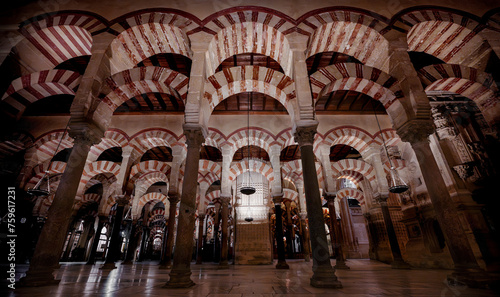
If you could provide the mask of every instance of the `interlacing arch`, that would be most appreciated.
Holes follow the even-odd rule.
[[[118,147],[125,148],[128,144],[128,137],[123,131],[119,130],[109,130],[105,132],[104,137],[99,144],[92,146],[89,152],[89,155],[87,159],[88,162],[92,162],[96,161],[101,154],[105,151],[109,149],[114,147]]]
[[[337,198],[340,200],[349,197],[353,198],[359,201],[362,206],[365,204],[363,192],[357,189],[353,188],[343,188],[337,192]]]
[[[293,121],[295,117],[295,106],[291,101],[295,102],[296,96],[294,83],[292,79],[280,72],[264,67],[250,65],[246,66],[239,66],[226,68],[221,71],[216,73],[208,78],[205,84],[204,91],[204,103],[201,108],[207,108],[204,111],[205,121],[208,121],[209,116],[217,105],[229,96],[245,92],[255,92],[267,95],[279,101],[287,110]]]
[[[403,23],[410,27],[407,35],[409,51],[424,52],[440,59],[446,63],[453,64],[459,64],[470,67],[480,68],[486,65],[489,54],[492,49],[488,44],[478,33],[485,27],[479,18],[464,12],[449,9],[442,7],[434,7],[431,9],[423,9],[418,7],[414,7],[403,11],[394,17],[395,20],[399,19]]]
[[[254,160],[244,159],[237,162],[233,162],[229,170],[229,180],[232,181],[236,180],[237,176],[246,172],[250,171],[259,173],[263,175],[267,178],[270,183],[275,180],[273,169],[270,163],[259,160]]]
[[[25,75],[12,81],[6,92],[2,97],[2,105],[10,114],[19,119],[29,104],[33,103],[44,98],[56,95],[75,95],[75,91],[80,83],[81,77],[79,73],[67,70],[58,69],[46,70]]]
[[[49,13],[36,16],[22,23],[19,30],[25,38],[18,43],[15,47],[20,64],[25,68],[37,71],[52,69],[61,63],[76,57],[90,55],[93,41],[91,35],[96,34],[106,29],[107,25],[107,21],[95,14],[89,12],[79,11],[58,11],[60,12]],[[38,59],[30,59],[26,58],[35,55]]]
[[[217,13],[207,18],[203,21],[204,25],[204,30],[214,35],[209,44],[207,70],[208,75],[213,74],[222,61],[234,55],[245,53],[256,53],[265,55],[270,57],[277,61],[282,67],[286,74],[290,74],[292,67],[292,57],[289,43],[286,34],[293,32],[293,28],[295,24],[294,20],[287,16],[279,12],[268,9],[265,11],[258,7],[249,8],[231,8]]]
[[[311,36],[308,48],[306,52],[306,58],[310,57],[318,53],[332,51],[341,53],[352,56],[364,64],[384,70],[388,72],[388,41],[382,36],[389,22],[388,19],[370,11],[365,11],[360,9],[343,7],[341,9],[334,7],[330,9],[322,9],[319,11],[312,11],[299,18],[297,27],[303,32]]]
[[[450,64],[438,64],[425,67],[418,72],[420,78],[426,86],[425,92],[434,91],[440,91],[456,93],[468,98],[474,101],[489,123],[494,123],[500,121],[499,109],[500,107],[499,100],[497,96],[498,92],[498,88],[491,74],[486,73],[473,68],[460,65]]]
[[[155,9],[155,12],[150,9],[133,12],[118,18],[112,21],[111,29],[120,33],[113,41],[110,46],[109,50],[112,54],[111,62],[111,74],[135,67],[138,63],[152,56],[162,53],[173,53],[182,55],[191,58],[190,42],[187,33],[200,26],[200,21],[194,16],[184,12],[181,14],[177,11],[169,9]]]

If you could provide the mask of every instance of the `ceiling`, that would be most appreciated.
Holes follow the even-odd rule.
[[[340,63],[362,63],[354,57],[342,53],[334,52],[322,52],[307,58],[306,63],[309,76],[314,73],[319,69],[333,64]]]
[[[211,146],[202,146],[200,152],[200,159],[211,160],[209,161],[217,162],[221,162],[222,160],[222,156],[221,152],[218,148]]]
[[[164,146],[157,146],[145,152],[142,156],[140,162],[142,162],[151,160],[155,160],[165,162],[171,162],[173,158],[172,154],[172,150],[170,147]]]
[[[330,152],[329,157],[331,162],[335,162],[344,159],[357,159],[361,158],[361,156],[359,152],[351,146],[342,144],[338,144],[331,147],[330,148]]]
[[[281,151],[280,156],[280,162],[287,162],[299,159],[301,158],[300,150],[298,145],[291,145],[286,147]]]
[[[176,98],[171,95],[163,93],[147,93],[136,96],[125,102],[121,105],[115,110],[114,114],[124,114],[137,112],[141,113],[146,112],[184,112],[184,103],[181,98]]]
[[[281,113],[286,114],[286,110],[284,106],[277,100],[267,95],[261,93],[249,92],[237,94],[229,97],[225,100],[219,103],[215,108],[212,114],[246,114],[250,105],[250,110],[251,114],[257,113],[261,114],[272,113]]]
[[[374,114],[374,110],[379,114],[385,114],[386,112],[382,104],[378,101],[373,99],[369,96],[355,91],[346,91],[343,90],[339,91],[335,91],[324,95],[319,98],[316,103],[316,111],[320,114],[324,113],[329,114]]]
[[[238,66],[243,66],[252,65],[264,67],[268,68],[284,73],[283,69],[277,61],[268,56],[260,54],[250,53],[241,54],[235,55],[225,60],[220,64],[216,70],[216,72],[222,71],[223,69]]]
[[[109,149],[108,149],[101,153],[97,159],[96,161],[110,161],[118,163],[121,163],[122,159],[122,148],[120,147],[114,147]]]
[[[259,147],[251,145],[249,147],[245,146],[236,151],[233,157],[233,162],[242,160],[246,158],[251,158],[260,159],[266,161],[270,161],[268,153],[263,149]]]
[[[179,54],[167,53],[162,53],[160,54],[154,55],[144,60],[137,64],[137,67],[151,66],[164,67],[171,69],[180,73],[188,77],[190,76],[192,62],[189,58]]]

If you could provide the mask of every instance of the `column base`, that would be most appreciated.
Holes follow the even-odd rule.
[[[452,274],[447,276],[448,284],[456,286],[458,285],[467,286],[473,288],[491,288],[493,285],[498,283],[499,279],[495,279],[481,269],[465,269],[463,270],[456,270]]]
[[[115,264],[116,263],[110,262],[112,263],[105,263],[98,269],[108,270],[112,270],[116,268],[117,268]]]
[[[411,269],[411,266],[409,264],[402,260],[396,260],[391,263],[391,268],[394,269]]]
[[[187,270],[189,271],[171,271],[170,274],[170,280],[162,287],[167,288],[187,288],[191,287],[195,285],[195,283],[190,279],[191,271]]]
[[[350,267],[346,265],[345,261],[338,261],[334,267],[336,269],[340,269],[349,270],[350,268]]]
[[[315,271],[313,267],[313,275],[310,280],[310,285],[314,287],[323,288],[341,288],[343,287],[341,283],[337,278],[332,267],[328,267],[318,267]]]
[[[289,269],[289,265],[284,261],[278,261],[278,262],[275,267],[277,269]]]
[[[20,287],[38,287],[45,286],[58,285],[60,281],[55,279],[53,275],[53,269],[42,268],[44,269],[38,269],[34,271],[27,270],[26,276],[20,279],[17,284]]]

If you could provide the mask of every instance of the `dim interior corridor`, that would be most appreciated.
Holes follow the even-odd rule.
[[[90,297],[166,296],[170,297],[179,296],[211,297],[220,296],[230,297],[259,296],[351,296],[499,296],[497,291],[447,285],[446,277],[450,270],[419,269],[403,270],[391,269],[390,265],[373,260],[353,259],[348,261],[351,270],[336,270],[336,274],[343,285],[343,289],[327,289],[310,287],[309,280],[312,274],[312,262],[304,262],[304,260],[288,260],[290,270],[278,270],[272,265],[230,265],[228,269],[220,269],[214,264],[191,265],[192,277],[196,285],[190,288],[174,289],[162,288],[168,279],[170,270],[158,269],[157,262],[147,262],[130,265],[118,265],[118,268],[110,271],[99,269],[101,262],[91,266],[80,263],[63,263],[55,278],[61,280],[60,285],[41,288],[19,288],[9,291],[8,297],[19,296],[42,297]],[[332,260],[332,266],[336,261]]]

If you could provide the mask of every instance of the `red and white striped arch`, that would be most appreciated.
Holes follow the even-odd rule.
[[[219,130],[213,128],[209,128],[208,136],[205,139],[204,145],[209,146],[215,147],[216,148],[221,149],[226,142],[226,139],[223,133]]]
[[[16,45],[16,50],[19,54],[20,63],[35,71],[45,70],[54,68],[61,63],[75,57],[87,55],[91,55],[91,49],[93,40],[91,34],[105,29],[106,25],[105,20],[89,13],[70,12],[68,11],[42,15],[34,18],[25,25],[21,25],[20,32],[26,38]],[[39,58],[34,60],[28,58],[35,55]]]
[[[185,148],[184,135],[179,137],[173,132],[169,130],[160,128],[153,128],[141,131],[131,137],[129,145],[133,147],[140,157],[149,150],[155,147],[166,146],[172,148],[177,145],[181,146]]]
[[[355,199],[359,201],[361,205],[364,205],[365,204],[363,192],[357,189],[351,188],[343,188],[337,192],[337,197],[339,200],[345,198],[350,197]]]
[[[30,179],[28,183],[26,184],[25,189],[32,188],[33,188],[44,175],[47,170],[49,175],[50,176],[56,174],[62,174],[64,171],[67,164],[64,162],[57,161],[51,162],[48,160],[42,164],[39,164],[33,168],[33,175]],[[48,166],[50,162],[50,167],[48,167]]]
[[[116,178],[120,170],[120,164],[114,162],[108,161],[96,161],[86,165],[80,181],[80,185],[84,185],[92,178],[97,175],[104,173],[108,173],[112,175]]]
[[[215,35],[209,44],[208,55],[209,60],[207,72],[213,74],[222,61],[234,55],[245,53],[256,53],[265,55],[270,57],[277,61],[282,67],[286,74],[290,74],[292,67],[292,57],[289,43],[287,39],[286,34],[293,32],[294,21],[288,17],[278,12],[269,10],[265,11],[243,9],[241,10],[233,10],[223,11],[206,19],[205,30]]]
[[[222,169],[221,165],[218,163],[214,162],[210,160],[202,159],[200,159],[199,162],[199,167],[198,171],[203,173],[204,172],[208,172],[212,173],[216,176],[220,176]]]
[[[398,83],[396,79],[388,74],[378,69],[357,63],[338,63],[322,68],[310,76],[312,92],[315,102],[322,96],[333,91],[342,90],[347,90],[360,92],[380,101],[387,110],[395,100],[403,96]]]
[[[80,82],[81,78],[80,74],[72,71],[60,69],[55,69],[53,70],[46,70],[25,75],[12,81],[6,92],[2,98],[2,103],[9,106],[10,113],[19,118],[26,109],[28,105],[44,98],[56,95],[75,95],[75,91]]]
[[[131,168],[129,178],[129,182],[134,182],[138,179],[144,176],[145,174],[155,172],[160,172],[164,174],[168,177],[171,169],[170,165],[166,162],[155,160],[150,160],[148,161],[144,161],[139,163],[135,165]]]
[[[234,181],[239,175],[249,171],[257,172],[263,175],[267,178],[270,183],[275,180],[273,169],[270,164],[267,163],[260,160],[251,160],[249,165],[249,159],[245,159],[238,162],[233,162],[230,168],[229,173],[229,180]]]
[[[336,176],[342,172],[346,170],[350,170],[355,171],[363,175],[370,182],[376,179],[375,171],[373,167],[369,164],[365,162],[360,160],[350,159],[344,159],[339,161],[330,163],[333,171]]]
[[[207,205],[210,203],[208,202],[212,202],[216,199],[220,198],[221,191],[219,190],[215,190],[210,192],[205,195],[205,204]]]
[[[98,194],[94,193],[90,193],[88,194],[84,194],[81,198],[81,199],[77,197],[76,200],[75,204],[73,208],[76,210],[81,208],[83,205],[88,204],[96,203],[100,203],[102,196]]]
[[[298,174],[302,175],[302,165],[300,160],[295,160],[287,162],[286,162],[281,166],[283,178],[284,177],[291,175],[293,173],[300,173]]]
[[[178,14],[174,12],[158,11],[153,12],[144,12],[137,14],[130,14],[115,21],[111,28],[121,33],[112,41],[110,48],[112,52],[111,67],[111,72],[114,73],[135,67],[141,61],[154,55],[162,53],[171,53],[180,54],[185,56],[191,58],[190,43],[189,39],[186,33],[199,26],[197,23],[183,15]]]
[[[208,172],[205,171],[204,173],[200,172],[198,174],[198,178],[197,180],[200,185],[200,186],[204,184],[205,184],[207,188],[215,182],[215,181],[220,180],[219,176],[218,176],[213,173],[208,171]]]
[[[362,129],[352,126],[344,126],[335,128],[325,133],[323,143],[327,144],[330,147],[339,144],[348,145],[354,148],[362,154],[366,153],[369,148],[369,144],[372,142],[372,138],[370,134]]]
[[[330,11],[310,16],[301,22],[298,27],[312,35],[306,53],[306,58],[322,52],[339,52],[354,57],[358,60],[367,65],[388,71],[388,42],[380,33],[387,25],[379,18],[374,18],[372,14],[348,11]]]
[[[238,149],[247,146],[248,142],[252,145],[259,147],[265,150],[270,155],[270,147],[275,139],[273,135],[268,131],[264,129],[257,127],[249,127],[247,128],[243,128],[236,131],[229,135],[227,140],[232,146],[231,158]]]
[[[401,159],[391,159],[391,162],[390,164],[389,161],[388,161],[383,164],[385,173],[388,174],[389,174],[391,166],[391,164],[392,162],[392,165],[395,169],[400,170],[406,167],[406,163],[405,160]]]
[[[88,157],[87,161],[93,162],[97,160],[97,159],[102,153],[108,149],[115,147],[119,147],[123,148],[127,146],[128,142],[128,137],[123,131],[119,130],[109,130],[105,132],[104,137],[99,144],[92,146]]]
[[[294,112],[293,107],[290,101],[296,98],[294,83],[292,79],[280,72],[264,67],[250,65],[248,66],[239,66],[228,68],[216,73],[208,78],[205,84],[205,89],[204,99],[208,104],[208,116],[217,105],[229,96],[244,92],[255,92],[265,94],[277,100],[284,105],[292,119],[294,118]]]
[[[275,138],[276,138],[275,142],[271,143],[271,145],[274,145],[276,143],[280,145],[281,149],[283,149],[288,146],[295,145],[297,145],[297,143],[292,133],[292,129],[291,128],[287,128],[289,129],[286,129],[277,134]]]
[[[169,184],[169,180],[166,174],[162,172],[149,172],[139,176],[136,183],[137,188],[136,189],[136,193],[144,193],[148,190],[150,186],[158,182],[163,182],[167,183],[168,186]]]
[[[384,141],[387,146],[397,146],[401,141],[400,137],[397,134],[395,130],[391,129],[386,129],[382,130],[382,133],[378,132],[373,136],[373,142],[379,145],[383,145]]]
[[[360,173],[356,171],[352,170],[345,170],[341,172],[340,172],[336,178],[339,179],[344,179],[342,178],[348,179],[357,185],[363,180],[364,176]]]
[[[299,196],[297,192],[293,190],[285,188],[283,190],[283,198],[294,202],[298,204],[299,202]]]
[[[492,50],[488,43],[477,33],[484,28],[478,21],[467,16],[437,8],[432,9],[420,9],[415,11],[411,11],[401,15],[400,20],[412,28],[407,33],[409,51],[425,52],[438,58],[447,63],[454,64],[462,64],[466,66],[479,68],[481,64],[485,65],[489,52]]]
[[[161,93],[168,94],[185,101],[187,93],[189,78],[182,74],[173,70],[163,67],[148,66],[130,69],[117,73],[106,79],[106,83],[102,90],[102,94],[106,95],[99,104],[93,118],[98,119],[108,116],[110,117],[117,107],[132,98],[143,94],[154,93]]]
[[[168,199],[167,196],[161,193],[157,192],[152,192],[144,195],[140,198],[139,198],[137,206],[139,211],[149,202],[152,201],[156,202],[161,202],[165,205],[169,205]]]
[[[63,130],[49,132],[43,135],[36,140],[34,144],[36,149],[35,152],[35,156],[31,159],[37,163],[41,163],[53,157],[57,153],[64,149],[73,147],[73,139]],[[58,145],[59,145],[58,151],[56,152]],[[63,138],[61,142],[61,137]]]
[[[98,174],[90,179],[85,185],[84,192],[88,190],[91,187],[97,184],[101,184],[104,186],[102,187],[108,186],[115,182],[117,179],[115,175],[112,175],[106,176],[106,174]]]

